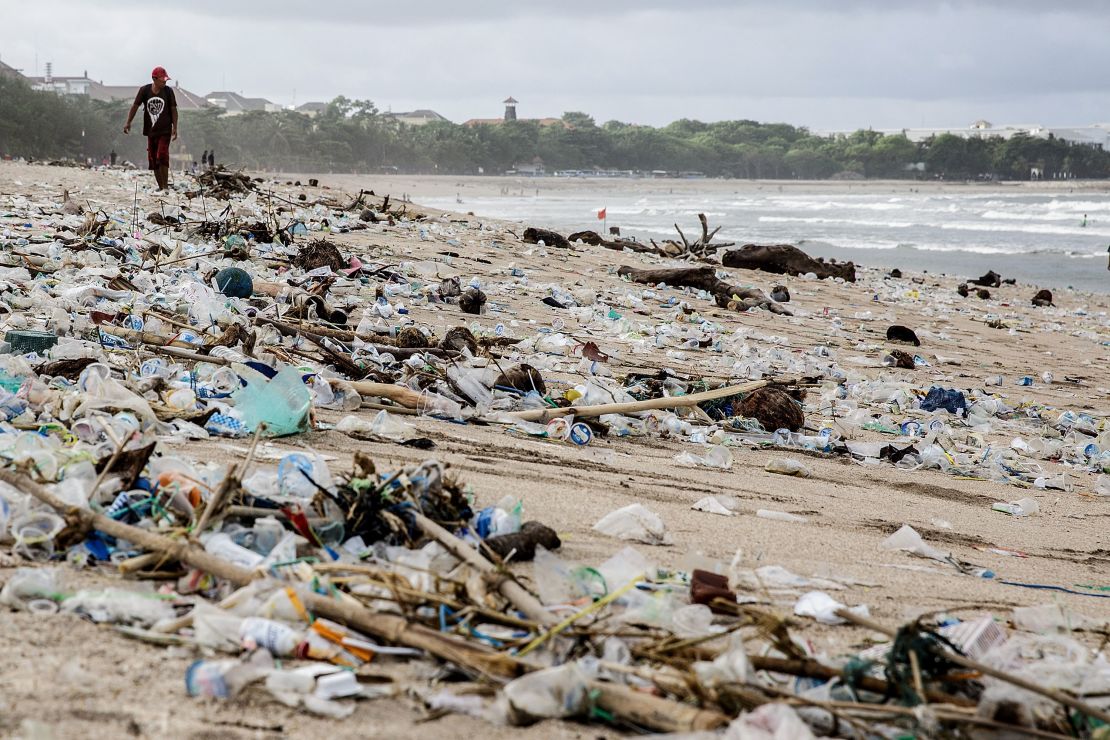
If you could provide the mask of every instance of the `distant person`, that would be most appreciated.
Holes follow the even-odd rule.
[[[214,154],[214,150],[210,150],[208,153],[208,157],[207,162],[209,168],[213,168],[216,166]]]
[[[1084,214],[1083,217],[1081,224],[1081,227],[1086,227],[1088,224],[1088,218],[1087,214]]]
[[[200,159],[200,166],[203,168],[208,166],[208,149],[204,150]]]
[[[109,157],[111,166],[115,166],[117,161],[117,152],[113,149],[110,153]]]
[[[176,140],[178,135],[178,109],[174,92],[166,83],[170,79],[165,69],[158,65],[151,73],[152,83],[141,87],[130,110],[123,130],[125,134],[129,134],[132,121],[140,105],[144,108],[143,123],[143,135],[148,138],[148,166],[154,172],[159,191],[168,189],[170,157],[169,152],[170,142]]]

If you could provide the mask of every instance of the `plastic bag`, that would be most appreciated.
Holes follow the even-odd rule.
[[[115,588],[109,588],[102,590],[82,590],[62,602],[62,611],[83,615],[98,623],[152,625],[159,621],[173,618],[174,612],[168,601],[163,600],[153,593],[143,593]]]
[[[942,562],[949,562],[950,554],[928,545],[914,529],[905,523],[898,531],[879,544],[880,548],[887,550],[904,550],[919,556],[936,560]]]
[[[846,620],[836,615],[837,610],[846,608],[844,604],[838,602],[826,593],[819,591],[811,591],[799,598],[794,607],[794,615],[810,617],[823,624],[843,624]],[[869,616],[869,608],[865,605],[859,605],[848,610],[860,616]]]
[[[732,455],[730,450],[723,445],[713,445],[703,457],[687,451],[677,454],[673,459],[681,465],[705,467],[728,470],[732,467]]]
[[[659,516],[639,503],[626,506],[608,513],[592,527],[595,531],[624,540],[631,540],[653,545],[666,544],[670,541],[663,521]]]
[[[514,725],[526,725],[547,718],[565,718],[575,716],[585,711],[588,705],[588,684],[591,677],[581,666],[579,662],[572,662],[561,666],[535,671],[508,683],[503,689],[503,693],[508,702],[507,718]]]
[[[301,371],[291,366],[286,366],[271,379],[267,379],[260,373],[244,365],[236,363],[232,366],[248,385],[238,388],[232,395],[236,410],[248,430],[252,432],[263,422],[266,426],[262,436],[274,437],[300,433],[308,429],[312,395],[302,381]]]
[[[363,435],[398,442],[409,440],[415,436],[416,430],[414,426],[401,420],[384,409],[374,416],[372,421],[353,415],[349,415],[340,420],[336,426],[337,431],[355,435]]]
[[[775,703],[763,705],[752,711],[742,715],[730,723],[723,736],[723,740],[813,740],[814,736],[809,727],[789,705]]]

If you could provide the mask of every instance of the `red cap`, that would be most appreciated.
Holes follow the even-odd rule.
[[[151,75],[153,79],[163,79],[167,80],[170,79],[164,67],[158,66],[153,69]]]

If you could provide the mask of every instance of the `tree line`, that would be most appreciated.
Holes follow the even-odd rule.
[[[869,178],[1028,179],[1035,168],[1043,177],[1110,178],[1110,153],[1091,145],[1030,136],[966,138],[945,133],[920,142],[867,130],[836,136],[816,136],[803,127],[743,120],[708,123],[685,119],[657,128],[612,121],[599,125],[587,113],[567,112],[556,126],[525,120],[470,127],[442,121],[409,127],[378,111],[372,102],[337,97],[314,117],[292,111],[222,115],[218,109],[180,112],[180,139],[175,150],[198,159],[202,150],[215,149],[218,160],[234,167],[292,172],[376,172],[388,169],[407,173],[500,174],[519,165],[541,161],[547,171],[596,169],[703,173],[710,177],[786,179]],[[0,155],[101,161],[110,151],[141,166],[145,161],[145,142],[141,136],[121,134],[129,101],[107,102],[34,91],[22,80],[0,77]]]

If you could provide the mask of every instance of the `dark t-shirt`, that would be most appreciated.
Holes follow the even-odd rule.
[[[177,107],[175,95],[172,89],[167,85],[158,93],[154,93],[152,84],[147,84],[140,88],[134,103],[143,109],[143,136],[154,136],[169,135],[172,130],[172,123],[173,111]]]

